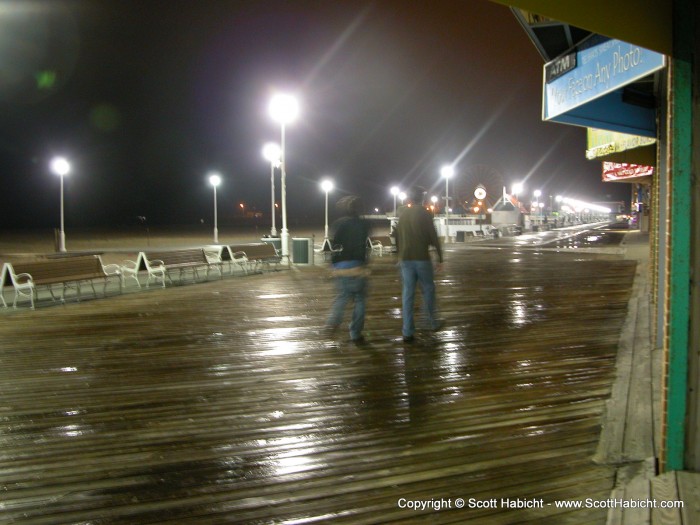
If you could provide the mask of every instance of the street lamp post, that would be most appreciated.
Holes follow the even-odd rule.
[[[276,167],[280,167],[280,159],[281,151],[279,146],[275,143],[267,143],[263,148],[263,157],[270,162],[271,197],[271,216],[272,220],[271,231],[271,237],[277,237],[277,231],[275,225],[275,194],[274,171]]]
[[[217,200],[217,187],[221,184],[221,179],[220,174],[214,173],[209,176],[209,183],[213,186],[214,192],[214,219],[213,238],[213,242],[218,245],[218,233]]]
[[[56,157],[51,162],[51,170],[60,177],[60,222],[59,245],[59,252],[66,252],[64,222],[64,184],[63,182],[64,176],[70,172],[70,165],[66,159],[62,157]]]
[[[390,190],[391,195],[392,193],[393,199],[393,216],[396,217],[397,213],[397,196],[399,195],[400,191],[400,190],[397,186],[393,186]]]
[[[522,193],[524,190],[524,185],[519,182],[514,184],[512,188],[512,192],[515,197],[516,201],[518,201],[518,195]]]
[[[287,227],[286,202],[286,163],[285,140],[285,131],[286,125],[294,120],[298,113],[298,102],[293,96],[285,94],[277,94],[271,100],[269,107],[269,112],[271,117],[280,124],[281,130],[281,140],[280,159],[281,181],[282,220],[281,241],[282,257],[289,262],[289,233]]]
[[[535,207],[537,212],[536,215],[539,216],[540,208],[539,203],[540,205],[539,199],[541,195],[541,191],[539,190],[535,190],[533,194],[535,199]]]
[[[445,243],[449,242],[449,180],[454,174],[454,168],[451,166],[444,166],[441,170],[441,176],[445,178],[446,186],[446,195],[445,199],[446,203],[445,210]]]
[[[324,239],[321,250],[324,251],[332,251],[331,244],[329,238],[329,220],[328,215],[329,205],[328,207],[329,200],[328,196],[330,191],[333,191],[334,185],[332,181],[328,179],[324,179],[321,183],[321,188],[325,195],[325,220],[324,235]]]

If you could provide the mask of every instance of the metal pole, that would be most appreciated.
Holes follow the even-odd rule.
[[[60,223],[59,246],[59,252],[66,252],[65,240],[64,221],[64,196],[63,175],[60,175]]]
[[[214,243],[218,245],[218,234],[217,211],[217,189],[215,184],[214,186],[214,228],[213,232],[214,236]]]
[[[281,189],[282,211],[282,222],[281,239],[282,257],[289,262],[288,230],[287,227],[286,202],[286,164],[285,141],[285,126],[283,122],[281,125]]]
[[[271,215],[272,219],[271,236],[276,238],[277,234],[275,223],[275,195],[274,172],[274,161],[271,161],[270,165],[271,167]]]
[[[450,178],[446,177],[446,198],[445,215],[446,219],[445,226],[445,243],[449,243],[449,179]]]
[[[325,194],[325,229],[324,240],[328,241],[328,191],[326,191]]]

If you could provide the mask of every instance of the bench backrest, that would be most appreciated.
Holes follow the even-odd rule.
[[[393,239],[389,236],[371,236],[370,238],[373,243],[380,242],[382,246],[393,246]]]
[[[75,256],[51,259],[19,261],[14,261],[7,263],[10,276],[14,281],[14,276],[24,273],[30,274],[36,285],[45,282],[59,282],[63,280],[79,280],[106,277],[100,256],[94,255],[90,256]]]
[[[203,248],[206,254],[215,254],[223,261],[230,261],[232,258],[228,246],[222,245],[208,245]]]
[[[231,253],[244,252],[248,259],[252,260],[270,258],[277,258],[278,254],[276,248],[271,243],[253,243],[249,244],[231,245],[229,247]]]
[[[152,252],[143,252],[147,263],[157,260],[161,260],[166,266],[193,263],[198,263],[207,264],[208,262],[204,251],[201,247],[196,249],[188,249],[168,251]]]

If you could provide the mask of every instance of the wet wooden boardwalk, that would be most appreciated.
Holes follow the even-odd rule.
[[[318,267],[233,278],[0,315],[0,522],[28,524],[147,524],[457,523],[492,524],[535,522],[542,524],[605,523],[607,509],[562,509],[558,500],[608,499],[614,485],[614,468],[592,463],[599,437],[601,416],[612,386],[617,345],[633,281],[635,263],[620,257],[572,250],[560,252],[503,245],[493,247],[458,246],[448,250],[445,271],[439,276],[438,297],[446,328],[438,333],[420,333],[416,344],[405,345],[400,338],[400,283],[392,257],[375,258],[367,321],[367,346],[354,347],[342,333],[333,339],[321,330],[333,295],[332,284]]]

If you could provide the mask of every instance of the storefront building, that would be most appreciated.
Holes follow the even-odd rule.
[[[694,146],[699,131],[698,100],[700,46],[696,37],[700,9],[691,0],[638,0],[571,2],[552,0],[493,0],[509,6],[543,57],[543,120],[589,128],[586,155],[593,162],[601,162],[601,176],[612,184],[629,183],[639,229],[650,232],[650,281],[652,285],[653,343],[664,352],[664,369],[656,371],[663,378],[661,471],[684,470],[700,471],[700,292],[691,275],[700,274],[700,190],[691,175],[697,167],[699,154]]]

